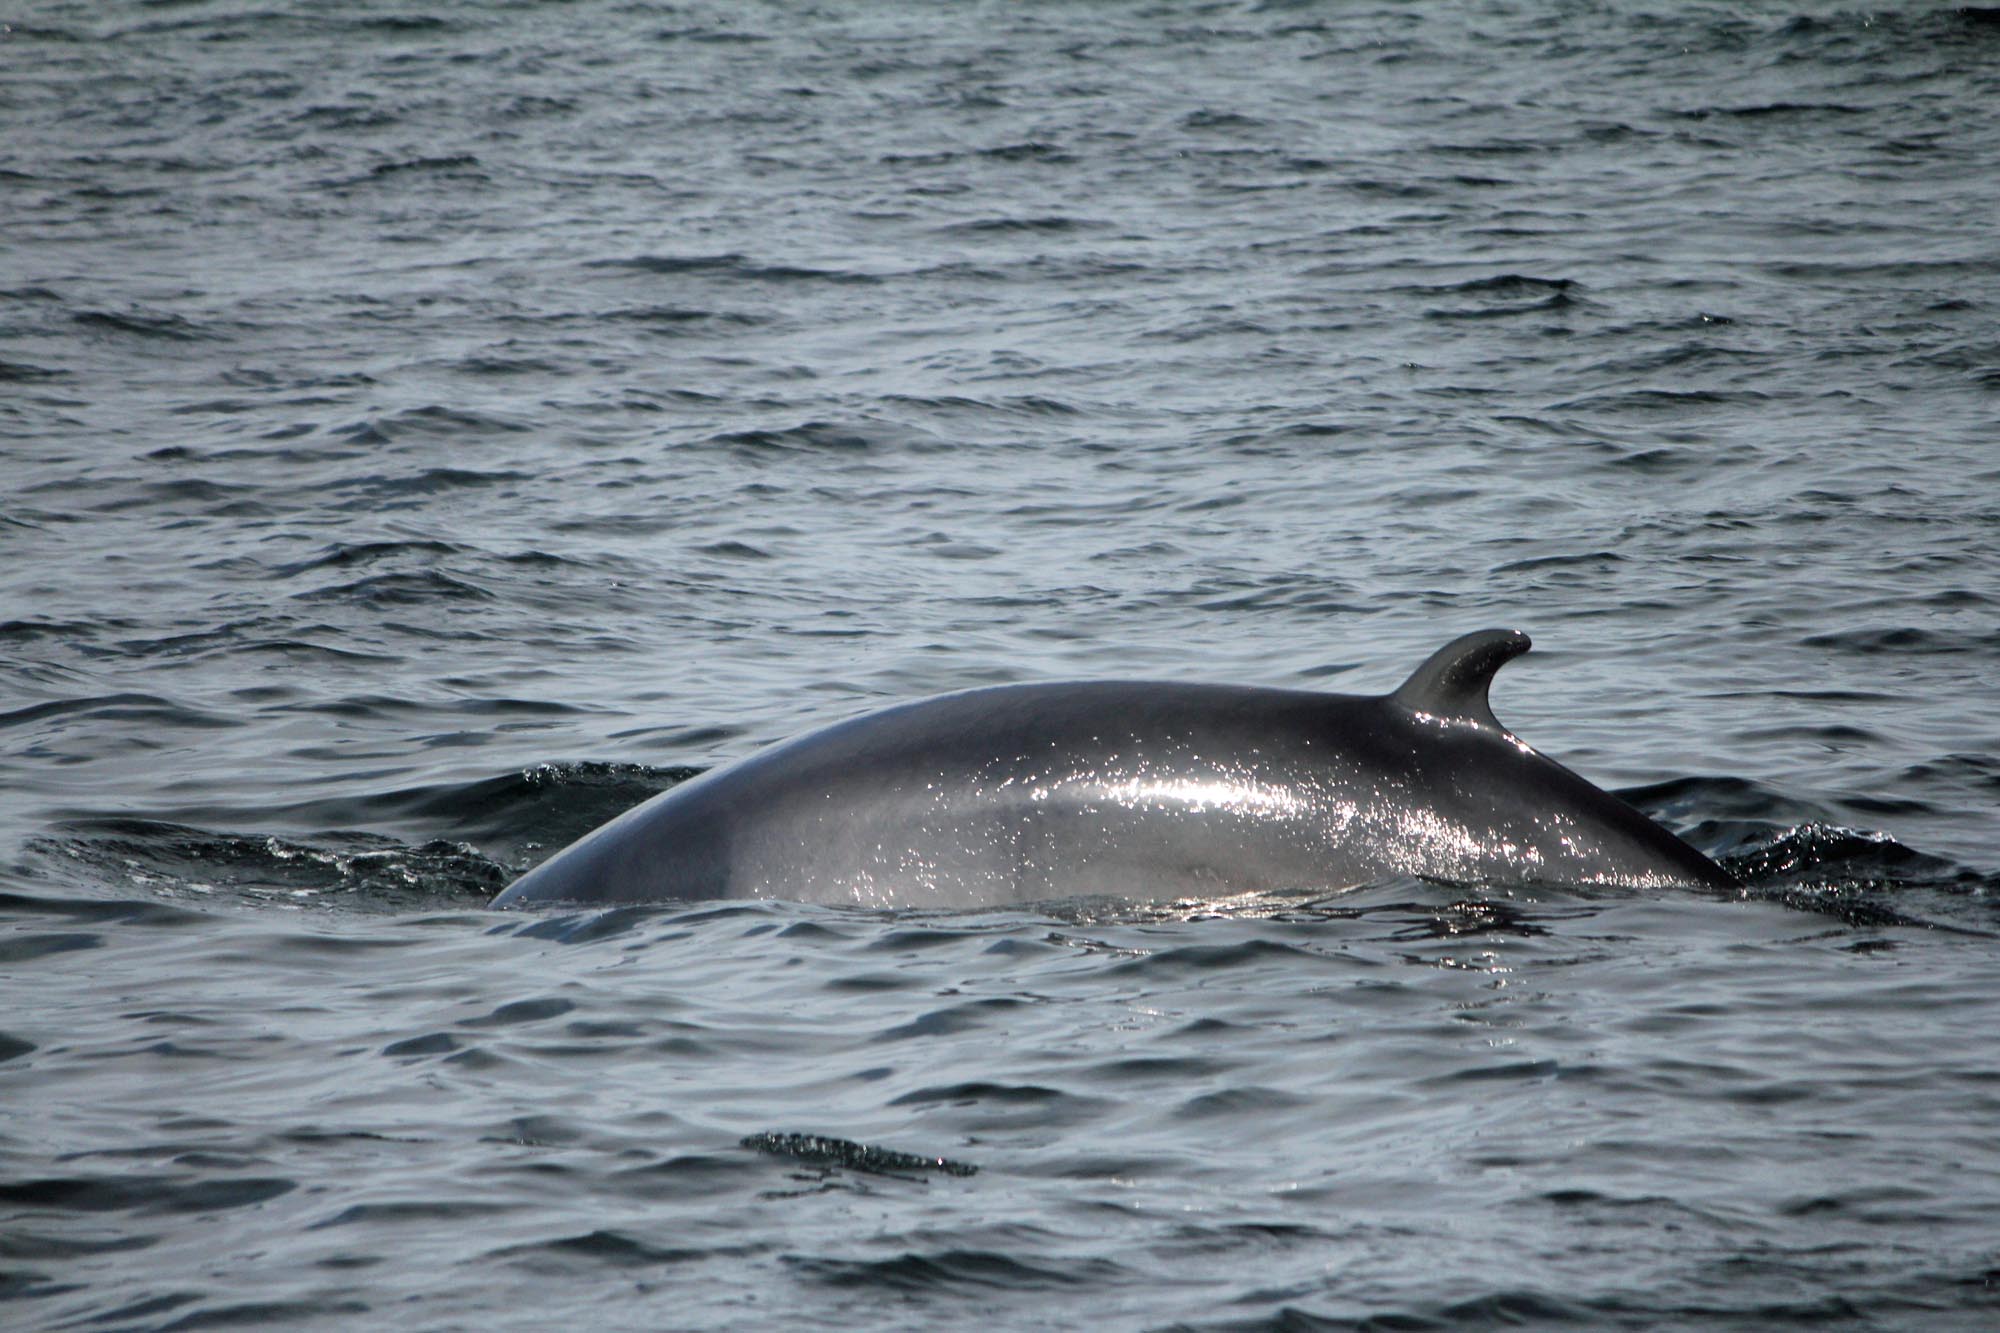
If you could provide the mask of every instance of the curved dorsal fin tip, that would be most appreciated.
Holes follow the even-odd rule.
[[[1488,629],[1461,635],[1431,655],[1390,697],[1395,703],[1412,710],[1441,717],[1466,719],[1499,728],[1488,703],[1488,692],[1493,676],[1503,664],[1527,651],[1532,643],[1524,632],[1508,629]]]

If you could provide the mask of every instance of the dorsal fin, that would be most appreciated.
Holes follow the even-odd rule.
[[[1412,710],[1443,718],[1467,719],[1501,730],[1489,707],[1488,692],[1492,677],[1503,664],[1528,650],[1532,642],[1526,634],[1516,630],[1481,630],[1454,639],[1427,659],[1390,698],[1393,702]]]

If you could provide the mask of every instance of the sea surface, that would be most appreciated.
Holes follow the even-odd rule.
[[[2000,1320],[2000,11],[1942,5],[1567,3],[560,3],[16,0],[0,9],[0,1324],[10,1329],[1769,1329],[1993,1329]],[[991,682],[1120,676],[1381,692],[1454,634],[1491,625],[1528,630],[1538,649],[1500,674],[1494,708],[1526,740],[1646,809],[1743,877],[1741,893],[1579,893],[1404,881],[1195,901],[1064,900],[1022,910],[895,913],[755,901],[544,914],[484,910],[511,878],[622,808],[771,741],[890,702]]]

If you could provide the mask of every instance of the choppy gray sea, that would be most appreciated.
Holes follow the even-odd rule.
[[[17,0],[0,11],[0,1324],[27,1329],[398,1328],[1977,1329],[2000,1312],[2000,11],[1943,4],[1299,3],[760,4]],[[1116,676],[1382,691],[1453,634],[1497,624],[1537,639],[1494,692],[1498,715],[1537,747],[1628,797],[1744,877],[1742,894],[1532,892],[1405,881],[1227,899],[894,914],[758,901],[539,915],[483,910],[512,876],[625,806],[762,744],[884,703],[987,682]]]

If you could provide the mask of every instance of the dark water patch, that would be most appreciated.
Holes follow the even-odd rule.
[[[104,310],[81,310],[72,313],[71,318],[78,325],[91,332],[127,336],[140,339],[180,342],[208,341],[221,337],[220,333],[179,314],[139,310],[121,312]]]
[[[1961,783],[2000,792],[2000,756],[1971,753],[1953,753],[1936,760],[1910,765],[1902,774],[1903,778],[1914,783]]]
[[[551,376],[565,372],[568,368],[552,360],[529,357],[507,357],[491,355],[481,355],[462,359],[453,364],[453,369],[466,374],[485,377],[507,377],[521,375],[536,375]]]
[[[741,253],[730,252],[710,255],[682,256],[643,255],[620,259],[585,260],[584,268],[631,270],[659,276],[686,276],[762,282],[825,282],[845,284],[873,284],[880,280],[872,275],[842,270],[757,262]]]
[[[208,919],[200,914],[159,902],[92,898],[55,897],[0,891],[0,913],[13,914],[25,919],[50,918],[146,927],[202,927]]]
[[[1763,400],[1764,394],[1750,390],[1729,391],[1702,389],[1671,390],[1646,388],[1590,395],[1551,404],[1551,411],[1584,411],[1610,414],[1685,413],[1692,410],[1723,406],[1755,404]],[[1656,456],[1667,459],[1699,456],[1693,451],[1665,450],[1642,450],[1624,457],[1648,458]],[[1639,463],[1642,470],[1651,464]]]
[[[912,1293],[956,1289],[1001,1292],[1074,1291],[1129,1280],[1129,1271],[1109,1258],[1076,1258],[1059,1266],[1049,1261],[1032,1262],[996,1252],[969,1250],[945,1250],[926,1254],[910,1252],[891,1258],[876,1260],[823,1258],[792,1254],[783,1256],[788,1269],[832,1287]]]
[[[220,1305],[194,1311],[158,1326],[158,1333],[192,1333],[196,1330],[219,1328],[268,1329],[293,1323],[318,1322],[330,1317],[356,1317],[369,1314],[371,1307],[365,1303],[329,1291],[325,1295],[302,1301],[265,1301]]]
[[[1117,1085],[1143,1085],[1187,1083],[1214,1079],[1236,1067],[1233,1061],[1204,1057],[1128,1056],[1104,1061],[1077,1072],[1081,1078]]]
[[[1103,228],[1106,224],[1090,220],[1056,215],[1055,216],[986,218],[951,224],[937,229],[943,234],[977,237],[981,236],[1015,234],[1038,235],[1060,235]]]
[[[1580,1071],[1565,1067],[1553,1060],[1531,1060],[1527,1061],[1507,1061],[1464,1068],[1440,1077],[1440,1082],[1451,1084],[1500,1082],[1506,1083],[1521,1082],[1537,1083],[1567,1077],[1575,1077]]]
[[[1267,1086],[1252,1086],[1226,1089],[1199,1094],[1180,1103],[1173,1113],[1178,1120],[1234,1119],[1240,1117],[1255,1117],[1273,1112],[1285,1111],[1312,1104],[1312,1098]]]
[[[880,441],[870,433],[824,421],[809,421],[792,428],[751,430],[724,432],[710,437],[705,443],[752,454],[798,452],[852,454],[864,453],[876,447]]]
[[[655,768],[637,764],[551,763],[461,783],[432,784],[360,796],[324,799],[254,810],[229,811],[236,818],[260,818],[330,829],[360,826],[397,827],[469,839],[510,859],[536,846],[552,852],[643,801],[700,773],[694,768]]]
[[[1681,119],[1699,121],[1715,118],[1750,120],[1804,118],[1827,116],[1854,116],[1879,114],[1877,108],[1843,103],[1777,101],[1769,103],[1749,104],[1731,107],[1708,107],[1683,110],[1669,113]]]
[[[376,164],[367,174],[369,178],[377,179],[409,173],[428,173],[441,172],[469,174],[483,178],[486,173],[469,170],[479,166],[479,158],[470,154],[419,157]]]
[[[659,915],[659,909],[648,907],[622,907],[600,912],[525,916],[517,921],[500,921],[489,933],[508,934],[571,945],[588,945],[607,940],[629,938],[653,923]]]
[[[157,1237],[142,1235],[82,1236],[51,1232],[45,1233],[12,1226],[0,1234],[0,1259],[28,1262],[82,1258],[142,1250],[156,1243]]]
[[[1302,967],[1316,971],[1335,961],[1313,949],[1268,939],[1250,939],[1234,943],[1219,945],[1193,944],[1163,949],[1118,963],[1110,970],[1112,975],[1164,977],[1176,974],[1213,974],[1241,968],[1280,967]]]
[[[1438,321],[1471,321],[1509,319],[1527,315],[1550,314],[1563,312],[1575,304],[1575,299],[1566,293],[1558,292],[1539,300],[1474,307],[1431,308],[1423,312],[1423,318]]]
[[[1878,745],[1885,739],[1882,735],[1869,729],[1845,723],[1794,723],[1778,726],[1752,728],[1741,733],[1744,740],[1760,744],[1788,741],[1806,742],[1832,752]]]
[[[70,724],[85,718],[103,722],[127,723],[140,727],[222,730],[243,725],[242,719],[195,709],[165,698],[148,694],[118,694],[50,701],[0,714],[0,730],[54,721]]]
[[[500,1005],[488,1014],[477,1018],[460,1020],[459,1027],[478,1029],[500,1027],[513,1027],[545,1021],[573,1011],[576,1007],[573,1001],[556,996],[533,1000],[513,1001]]]
[[[227,893],[257,899],[281,898],[292,903],[323,895],[337,895],[350,904],[386,911],[446,905],[455,900],[482,903],[513,877],[502,867],[467,846],[439,840],[412,846],[384,836],[359,833],[323,835],[313,839],[231,834],[151,820],[99,819],[67,821],[57,836],[38,839],[31,845],[110,884],[185,894]]]
[[[1058,144],[1036,140],[1025,140],[975,150],[975,156],[989,160],[1011,162],[1029,161],[1060,164],[1073,160],[1070,154]]]
[[[923,927],[903,927],[887,930],[869,941],[866,947],[872,952],[886,952],[904,954],[957,946],[965,942],[968,934],[958,930]]]
[[[722,328],[754,328],[772,323],[771,317],[750,312],[678,306],[646,305],[609,311],[584,317],[593,322],[604,320],[628,324],[657,334],[679,338],[708,336],[711,331]]]
[[[515,1246],[495,1252],[493,1257],[520,1264],[533,1270],[562,1274],[582,1269],[638,1270],[725,1258],[749,1258],[766,1251],[766,1245],[693,1245],[654,1242],[621,1230],[598,1229],[590,1232],[532,1244]]]
[[[406,607],[470,601],[491,601],[495,594],[479,584],[434,569],[419,572],[381,574],[291,594],[296,599],[307,603],[342,602],[365,608]]]
[[[104,941],[101,935],[79,932],[43,932],[15,934],[0,938],[0,964],[19,965],[36,961],[50,956],[102,947]]]
[[[843,942],[852,938],[848,933],[831,929],[823,923],[809,921],[798,921],[775,930],[775,938],[802,941],[808,943],[823,943]]]
[[[1743,778],[1690,776],[1637,786],[1616,788],[1613,794],[1670,827],[1686,826],[1698,819],[1773,824],[1799,823],[1828,815],[1827,807],[1801,801],[1764,785]]]
[[[1931,629],[1914,626],[1897,626],[1882,628],[1861,628],[1823,632],[1803,637],[1800,641],[1806,647],[1834,649],[1841,652],[1865,656],[1926,656],[1940,654],[1991,653],[2000,647],[2000,629]]]
[[[1825,879],[1885,884],[1947,876],[1953,868],[1951,861],[1921,853],[1898,842],[1887,833],[1854,829],[1812,822],[1775,833],[1764,845],[1729,857],[1729,865],[1740,877],[1760,885],[1778,880]]]
[[[997,997],[967,1002],[933,1010],[907,1022],[896,1024],[877,1033],[873,1040],[886,1043],[949,1035],[990,1026],[1004,1019],[1008,1011],[1018,1008],[1022,1001]]]
[[[970,1105],[981,1103],[1004,1105],[1043,1105],[1063,1099],[1067,1095],[1056,1089],[1030,1085],[1005,1085],[987,1082],[969,1082],[954,1085],[918,1089],[893,1099],[890,1105],[926,1105],[937,1104]]]
[[[0,1181],[0,1201],[31,1212],[64,1213],[133,1212],[143,1215],[207,1213],[254,1206],[296,1190],[298,1182],[281,1178],[199,1179],[185,1174],[164,1174],[156,1176],[78,1176]]]
[[[1552,295],[1576,293],[1582,291],[1582,284],[1572,278],[1552,278],[1516,273],[1505,273],[1451,283],[1413,286],[1395,289],[1426,294],[1441,294],[1446,293],[1511,298],[1523,297],[1541,299]]]
[[[270,512],[269,507],[250,498],[261,494],[265,488],[256,484],[225,483],[199,478],[179,478],[174,480],[142,483],[131,492],[103,500],[89,507],[92,513],[117,514],[139,509],[159,509],[166,513],[191,512],[215,516],[254,517]]]
[[[521,434],[534,428],[527,423],[506,416],[438,405],[430,405],[357,421],[329,432],[358,444],[384,444],[406,439],[476,439],[484,436]],[[339,482],[335,489],[360,492],[371,497],[427,497],[437,492],[504,482],[533,480],[528,474],[441,467],[413,475],[370,475]]]
[[[0,383],[42,383],[58,381],[73,378],[73,373],[64,369],[40,366],[25,362],[0,359]]]
[[[1495,566],[1493,573],[1517,573],[1550,570],[1565,570],[1581,566],[1596,569],[1623,562],[1625,557],[1616,551],[1599,550],[1586,552],[1571,552],[1527,558]]]
[[[421,1058],[438,1055],[454,1054],[462,1049],[460,1042],[448,1033],[433,1033],[400,1040],[383,1047],[380,1053],[386,1057],[398,1059]]]
[[[295,113],[289,122],[293,125],[338,133],[367,131],[386,128],[402,123],[405,117],[399,110],[364,102],[355,104],[325,104],[308,107]]]
[[[733,539],[696,547],[696,553],[728,559],[767,561],[773,558],[772,552],[745,542]]]
[[[747,1184],[760,1183],[755,1170],[733,1154],[681,1154],[663,1161],[617,1171],[607,1182],[613,1193],[645,1201],[672,1203],[685,1199],[737,1193]]]
[[[711,27],[688,27],[684,28],[662,29],[650,34],[652,40],[662,42],[675,42],[684,41],[706,45],[735,46],[759,46],[777,40],[775,35],[738,29]]]
[[[449,1226],[472,1223],[508,1210],[506,1205],[470,1200],[408,1200],[402,1201],[353,1205],[328,1218],[312,1224],[308,1229],[316,1231],[357,1225],[373,1229],[413,1223],[425,1226]]]
[[[271,572],[278,577],[288,577],[323,568],[345,568],[370,564],[387,559],[411,559],[420,561],[464,554],[469,549],[462,544],[432,539],[330,543],[306,559],[273,567]]]

